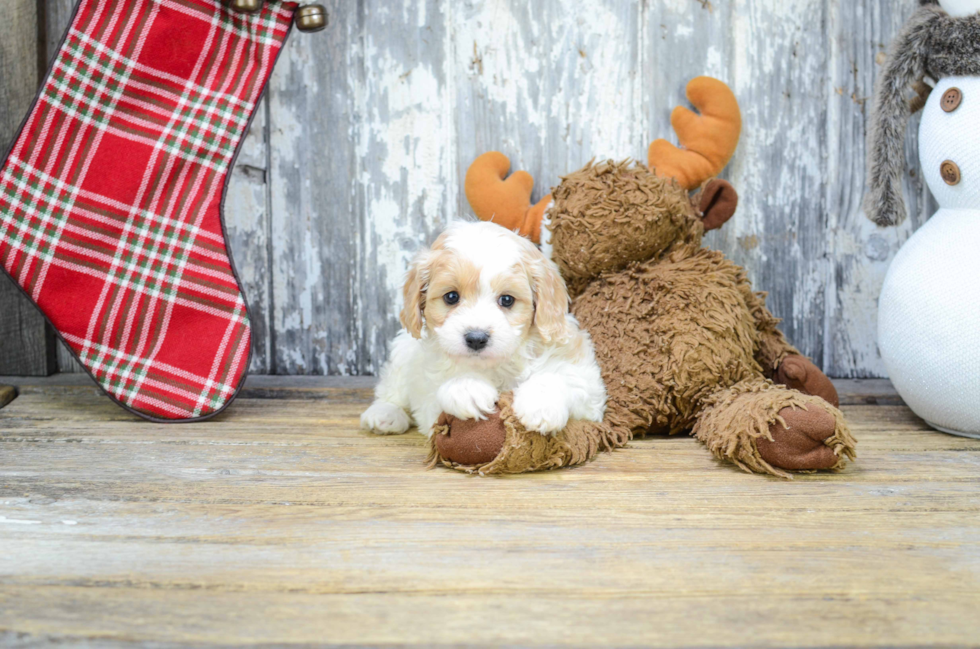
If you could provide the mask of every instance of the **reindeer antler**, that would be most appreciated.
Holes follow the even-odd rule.
[[[733,155],[739,139],[741,127],[741,115],[737,100],[728,86],[722,82],[709,77],[698,77],[689,82],[687,89],[688,100],[701,111],[699,115],[683,107],[676,107],[671,116],[671,122],[682,148],[677,147],[662,139],[655,140],[649,147],[648,165],[659,176],[675,178],[681,186],[688,190],[696,189],[706,180],[721,172]]]
[[[465,193],[472,210],[481,220],[494,222],[528,237],[537,244],[540,240],[540,230],[544,212],[551,200],[550,193],[532,208],[530,200],[534,182],[532,176],[524,171],[518,171],[506,177],[511,165],[509,159],[500,152],[493,151],[481,155],[472,163],[467,172],[464,184]]]

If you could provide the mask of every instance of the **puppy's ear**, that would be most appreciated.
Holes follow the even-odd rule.
[[[431,263],[433,255],[431,251],[426,250],[418,254],[413,260],[408,271],[403,289],[404,305],[400,315],[400,321],[407,331],[415,338],[420,338],[423,326],[426,292],[428,288]]]
[[[528,263],[535,303],[534,322],[544,342],[561,341],[567,338],[570,334],[566,316],[569,311],[569,297],[566,286],[554,262],[539,253]]]

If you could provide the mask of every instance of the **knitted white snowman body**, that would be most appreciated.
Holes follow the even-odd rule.
[[[941,431],[980,438],[980,77],[945,77],[936,85],[924,109],[919,132],[920,163],[928,185],[941,209],[903,245],[888,271],[879,300],[878,342],[885,366],[899,394],[916,414]],[[940,4],[963,15],[980,10],[980,0],[951,0]]]

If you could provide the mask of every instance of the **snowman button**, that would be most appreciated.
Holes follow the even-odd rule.
[[[950,160],[946,160],[941,165],[940,173],[943,179],[948,185],[954,186],[960,183],[961,177],[960,169],[956,163]]]
[[[959,106],[962,100],[962,92],[957,88],[954,87],[947,90],[942,97],[941,104],[943,110],[948,113],[955,111]]]

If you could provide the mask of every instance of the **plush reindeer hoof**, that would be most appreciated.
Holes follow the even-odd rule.
[[[786,356],[773,375],[773,382],[809,395],[818,396],[835,407],[839,407],[839,399],[837,391],[828,377],[808,359],[799,355]]]
[[[303,32],[311,33],[320,31],[326,28],[328,21],[326,10],[323,6],[314,4],[301,7],[297,12],[295,18],[297,29]]]
[[[498,411],[484,420],[462,420],[443,413],[436,424],[440,427],[445,426],[450,430],[446,434],[435,433],[435,444],[439,454],[444,459],[457,464],[470,466],[488,463],[497,457],[503,447],[506,436],[506,429]]]
[[[777,421],[770,426],[772,441],[762,437],[756,440],[756,446],[760,456],[771,465],[782,469],[802,471],[831,469],[841,460],[831,447],[824,442],[834,436],[836,423],[833,415],[822,408],[811,405],[808,411],[789,407],[780,410],[779,415],[786,422],[785,426]]]
[[[255,13],[261,10],[263,4],[263,0],[224,0],[224,4],[234,11],[241,13]]]

